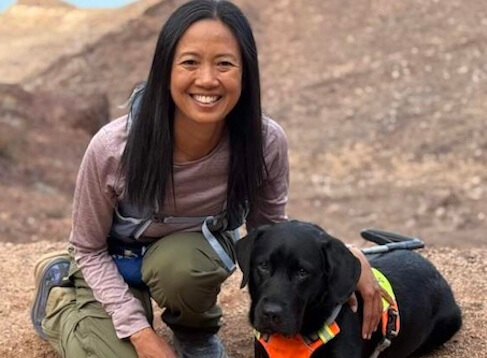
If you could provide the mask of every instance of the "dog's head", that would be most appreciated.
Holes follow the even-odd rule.
[[[297,221],[290,221],[259,228],[237,242],[237,259],[243,273],[242,288],[248,283],[251,298],[250,321],[254,328],[263,333],[279,333],[285,336],[292,336],[298,333],[308,334],[319,329],[337,305],[345,302],[354,291],[360,274],[360,264],[342,242],[332,237],[316,225]]]

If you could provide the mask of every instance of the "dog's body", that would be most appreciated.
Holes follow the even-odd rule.
[[[317,226],[297,221],[292,221],[258,229],[237,243],[237,258],[244,275],[242,286],[248,282],[251,297],[250,320],[254,328],[264,334],[280,334],[284,336],[309,335],[318,331],[337,306],[343,306],[335,321],[342,331],[334,338],[313,353],[312,357],[351,358],[369,357],[383,338],[379,328],[370,341],[361,339],[362,312],[353,313],[346,302],[348,298],[355,289],[360,273],[360,263],[340,241],[331,237]],[[407,249],[384,254],[372,260],[372,265],[381,271],[392,284],[399,308],[401,325],[399,336],[392,340],[392,345],[380,354],[380,358],[402,358],[432,350],[447,341],[461,327],[461,314],[448,284],[432,264],[420,255]],[[260,344],[256,342],[256,357],[267,357],[267,353]]]

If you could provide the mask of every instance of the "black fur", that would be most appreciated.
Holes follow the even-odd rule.
[[[380,332],[375,333],[370,341],[361,340],[362,310],[355,315],[345,302],[355,289],[360,273],[360,263],[340,241],[332,237],[316,225],[297,221],[283,223],[261,227],[237,242],[237,256],[239,265],[243,273],[242,288],[248,283],[251,298],[250,319],[252,326],[262,333],[279,333],[289,337],[299,333],[306,335],[318,331],[337,304],[345,304],[336,320],[342,333],[314,353],[313,357],[350,358],[369,357],[382,337]],[[446,281],[431,263],[417,253],[406,250],[398,250],[379,256],[370,262],[384,274],[393,286],[398,303],[401,320],[400,336],[393,340],[392,345],[381,354],[381,358],[401,358],[428,352],[450,339],[461,326],[461,312]],[[268,357],[260,344],[256,342],[256,357]]]

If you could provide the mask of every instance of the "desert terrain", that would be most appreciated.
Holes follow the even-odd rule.
[[[464,326],[459,334],[430,357],[487,357],[487,335],[482,329],[487,323],[487,236],[487,2],[476,0],[349,1],[345,0],[260,1],[238,0],[239,4],[250,20],[258,43],[264,108],[286,131],[290,145],[291,183],[288,211],[290,217],[316,222],[343,241],[365,246],[358,233],[362,228],[371,227],[392,230],[422,238],[427,246],[422,252],[436,264],[451,284],[464,314]],[[1,286],[0,357],[56,357],[51,348],[34,334],[28,315],[34,287],[33,266],[40,254],[65,247],[71,224],[71,202],[77,170],[87,143],[100,126],[127,111],[122,106],[135,83],[146,78],[159,30],[170,12],[185,1],[173,0],[143,0],[116,10],[80,10],[56,0],[23,0],[0,15],[0,223],[0,268],[5,281]],[[231,357],[251,357],[252,337],[247,321],[248,299],[245,290],[239,290],[240,275],[236,273],[226,284],[220,298],[225,312],[222,335]],[[169,335],[158,319],[155,323],[162,335]]]

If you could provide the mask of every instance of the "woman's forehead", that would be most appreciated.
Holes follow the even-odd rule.
[[[213,19],[205,19],[196,22],[189,26],[180,39],[176,47],[176,56],[180,56],[186,54],[201,54],[209,52],[218,54],[219,55],[232,55],[240,58],[240,48],[236,38],[229,27],[219,20]]]

